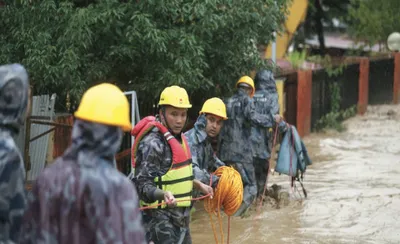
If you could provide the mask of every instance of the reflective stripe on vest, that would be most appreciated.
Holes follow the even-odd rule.
[[[187,140],[183,134],[181,135],[182,141],[181,145],[176,138],[170,134],[168,130],[152,116],[148,116],[139,122],[132,131],[131,135],[135,136],[135,141],[132,150],[132,168],[135,168],[136,164],[136,155],[139,143],[144,136],[155,127],[157,127],[167,141],[172,151],[172,163],[170,168],[165,175],[155,178],[155,182],[158,188],[162,189],[164,191],[170,191],[178,202],[177,207],[189,207],[191,204],[193,184],[193,176],[191,155]],[[158,201],[151,203],[147,203],[140,201],[140,206],[153,206],[165,201]],[[163,204],[157,208],[164,208],[167,206]]]

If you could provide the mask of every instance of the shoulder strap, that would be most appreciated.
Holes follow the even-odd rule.
[[[173,162],[181,162],[185,161],[191,157],[190,149],[186,138],[182,132],[181,137],[185,148],[184,149],[177,139],[170,133],[168,129],[159,122],[155,120],[155,116],[149,116],[142,119],[132,130],[130,135],[135,136],[134,144],[131,150],[131,160],[132,168],[136,168],[136,156],[138,147],[140,142],[144,136],[148,133],[155,127],[157,127],[168,143],[170,147],[172,152]]]
[[[147,133],[153,129],[155,125],[154,124],[156,121],[154,116],[147,116],[138,122],[135,127],[131,130],[131,135],[135,137],[134,145],[133,146],[131,150],[131,160],[132,168],[136,168],[136,155],[138,146],[141,140]]]
[[[153,116],[147,116],[138,122],[131,131],[131,135],[136,137],[148,123],[150,123],[156,121],[156,118]]]
[[[143,137],[149,133],[154,127],[158,128],[160,132],[165,138],[172,148],[176,148],[176,143],[179,144],[175,138],[170,133],[167,128],[159,122],[155,120],[157,119],[153,116],[147,116],[137,123],[137,125],[132,129],[131,134],[131,135],[135,137],[134,145],[133,146],[131,150],[131,162],[132,168],[136,168],[136,157],[137,151],[139,144]],[[173,139],[177,142],[171,144],[172,140],[170,139]]]

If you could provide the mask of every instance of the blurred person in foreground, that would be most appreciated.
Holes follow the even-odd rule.
[[[24,186],[25,180],[25,169],[22,155],[13,138],[19,133],[25,121],[29,107],[29,86],[28,75],[24,67],[18,64],[0,66],[0,243],[19,243],[19,238],[23,215],[26,207],[26,198]]]
[[[100,243],[133,243],[141,244],[145,243],[141,216],[138,206],[138,199],[135,188],[129,180],[115,168],[115,155],[119,148],[122,140],[123,131],[131,131],[131,124],[129,118],[129,103],[122,91],[117,87],[107,82],[90,88],[85,93],[75,114],[75,120],[72,130],[72,143],[62,156],[56,159],[52,165],[44,169],[32,187],[32,194],[28,199],[29,205],[25,215],[20,243],[63,243],[67,244]]]

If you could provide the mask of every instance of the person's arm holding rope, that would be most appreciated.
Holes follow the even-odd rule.
[[[210,186],[205,184],[198,180],[194,179],[193,181],[193,185],[194,187],[205,195],[210,195],[211,200],[213,197],[214,191],[213,193],[213,188]]]
[[[210,161],[209,163],[208,161],[209,170],[213,171],[213,172],[217,170],[217,169],[221,167],[226,166],[224,162],[223,162],[217,157],[215,152],[214,152],[211,147],[209,150],[211,150],[208,152],[213,154],[212,155]],[[214,188],[217,186],[219,179],[219,177],[213,174],[211,174],[207,172],[212,178],[211,186]]]
[[[218,177],[209,173],[208,170],[209,162],[208,162],[213,152],[211,147],[208,147],[208,141],[206,130],[206,124],[207,124],[205,115],[200,115],[195,123],[194,128],[185,133],[186,138],[187,137],[190,148],[192,159],[193,174],[195,179],[194,183],[194,187],[201,192],[206,195],[212,192],[212,188],[209,187],[210,183],[210,177],[212,182],[211,186],[214,186],[214,183],[218,181]]]
[[[199,152],[200,148],[198,148],[198,145],[193,145],[191,148],[192,158],[193,170],[194,178],[199,181],[203,183],[208,185],[210,182],[210,176],[212,179],[211,178],[212,184],[214,187],[214,183],[218,181],[218,177],[209,173],[207,170],[207,167],[201,167],[200,164],[201,157]]]
[[[158,188],[155,184],[154,179],[166,172],[161,172],[166,169],[160,169],[160,162],[164,157],[165,151],[166,149],[160,138],[156,136],[158,134],[154,133],[155,134],[150,134],[141,141],[139,145],[138,155],[137,156],[142,158],[141,163],[136,166],[136,171],[137,173],[135,181],[137,188],[138,193],[142,201],[150,203],[156,201],[160,201],[164,200],[170,207],[176,206],[176,202],[175,198],[171,192],[166,192]]]

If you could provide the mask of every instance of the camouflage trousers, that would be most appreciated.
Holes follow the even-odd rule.
[[[264,187],[266,180],[269,167],[269,159],[264,159],[255,157],[254,159],[253,157],[253,162],[255,169],[255,174],[257,185],[257,196],[263,195],[262,194],[264,189]]]
[[[253,165],[252,162],[246,163],[235,163],[231,162],[226,164],[232,166],[240,173],[243,183],[244,190],[243,193],[243,201],[242,205],[245,205],[242,207],[248,208],[253,202],[256,196],[257,192],[257,188],[255,174],[255,170]],[[244,212],[245,209],[242,208]]]
[[[165,218],[161,216],[150,216],[143,213],[143,220],[146,232],[146,239],[148,244],[151,240],[155,244],[190,244],[192,243],[189,226],[186,228],[174,225],[170,218]]]

